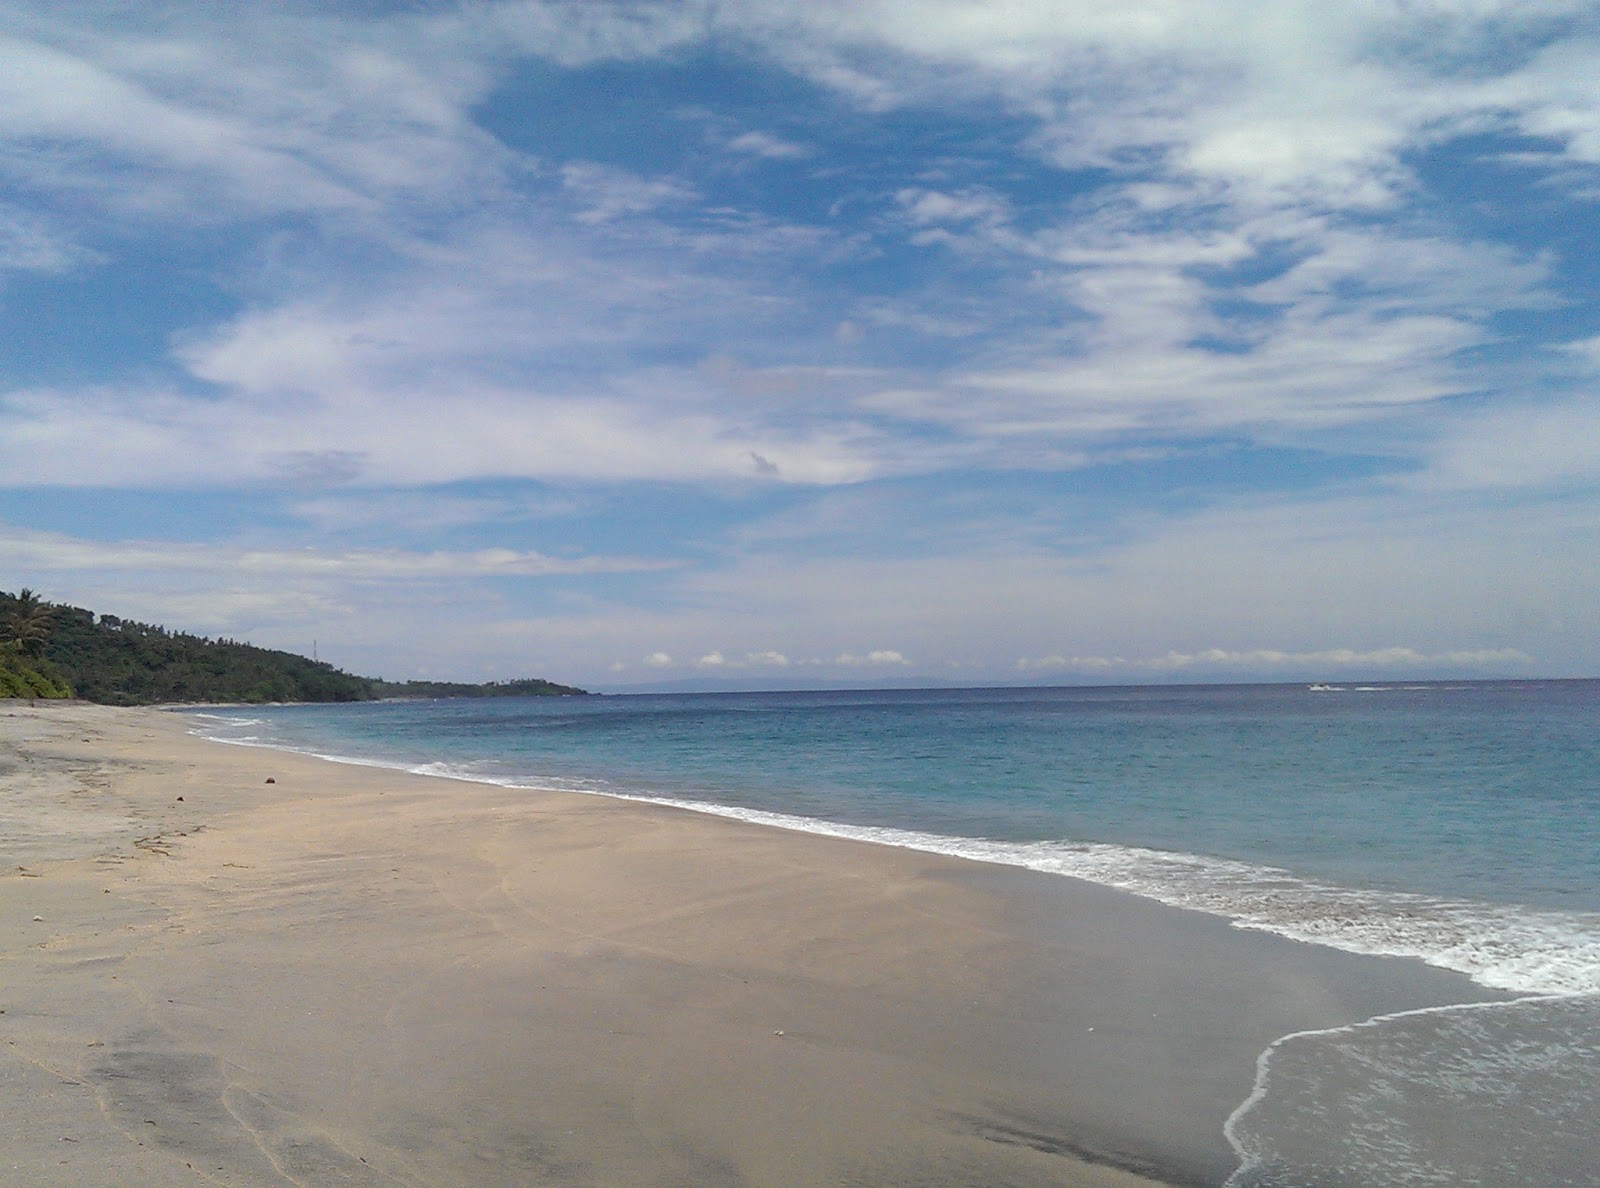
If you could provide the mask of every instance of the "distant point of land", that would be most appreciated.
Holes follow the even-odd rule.
[[[395,682],[347,673],[325,662],[229,639],[211,639],[79,608],[45,602],[25,588],[14,595],[0,591],[0,697],[51,698],[74,697],[110,705],[191,703],[348,702],[386,699],[586,695],[588,691],[537,678],[479,683],[424,681]]]

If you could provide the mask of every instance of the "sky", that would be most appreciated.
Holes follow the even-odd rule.
[[[476,680],[538,676],[595,689],[1597,676],[1600,663],[1600,8],[1590,0],[1003,0],[351,3],[64,5],[0,0],[0,587],[146,622],[310,654],[366,676]]]

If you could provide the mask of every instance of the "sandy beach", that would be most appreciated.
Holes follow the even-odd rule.
[[[1407,1008],[1490,997],[1463,978],[1405,961],[1356,957],[1253,932],[1067,879],[753,825],[646,804],[465,783],[196,740],[185,717],[164,711],[0,702],[0,1183],[453,1185],[1061,1185],[1220,1184],[1235,1166],[1221,1124],[1252,1089],[1257,1055],[1277,1036]]]

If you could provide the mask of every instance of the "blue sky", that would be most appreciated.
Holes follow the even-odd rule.
[[[602,689],[702,680],[723,686],[1597,675],[1600,657],[1600,9],[1552,0],[1361,3],[1168,2],[520,3],[285,4],[220,18],[212,5],[0,5],[0,585],[110,613],[307,652],[363,674],[481,679],[540,675]]]

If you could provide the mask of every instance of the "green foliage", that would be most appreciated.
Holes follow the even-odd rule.
[[[50,635],[54,609],[41,601],[33,591],[23,587],[15,597],[8,596],[4,605],[0,607],[0,649],[32,658],[40,656]]]
[[[0,697],[75,696],[104,704],[123,705],[187,702],[237,703],[358,701],[394,697],[512,696],[578,694],[584,691],[535,679],[476,685],[433,682],[388,682],[354,675],[296,654],[262,648],[228,639],[209,639],[78,608],[46,604],[25,589],[15,596],[0,591]]]
[[[83,608],[59,608],[45,654],[65,674],[79,697],[107,704],[140,704],[194,701],[201,702],[350,701],[371,698],[370,681],[303,657],[229,640],[198,637],[108,615],[98,617]]]
[[[15,596],[0,593],[0,698],[65,698],[73,696],[71,690],[59,671],[42,657],[51,635],[56,609],[43,602],[31,590],[24,588]]]
[[[466,698],[487,697],[584,695],[585,690],[553,683],[547,680],[532,678],[479,684],[414,680],[404,682],[372,681],[375,695],[382,698]]]
[[[22,656],[0,652],[0,698],[67,698],[72,696],[72,691],[61,677],[46,666]]]

